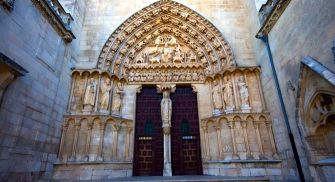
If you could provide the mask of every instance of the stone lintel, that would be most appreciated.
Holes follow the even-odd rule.
[[[57,0],[50,1],[46,0],[31,0],[33,3],[41,12],[49,22],[56,31],[62,38],[66,43],[70,42],[74,39],[76,38],[72,31],[70,27],[70,25],[73,20],[73,18],[70,13],[66,13],[62,6],[61,5]]]

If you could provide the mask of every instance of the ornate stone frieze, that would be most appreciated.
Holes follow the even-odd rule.
[[[292,0],[268,0],[266,4],[263,4],[259,12],[259,18],[261,23],[261,27],[256,36],[268,35],[271,30],[282,14],[291,1]]]
[[[73,20],[72,16],[64,10],[62,6],[58,1],[59,0],[31,0],[36,7],[40,10],[45,17],[54,28],[57,32],[64,40],[66,42],[71,42],[75,37],[73,33],[72,32],[70,27]]]

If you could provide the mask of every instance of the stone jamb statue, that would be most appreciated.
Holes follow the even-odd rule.
[[[83,103],[84,107],[83,111],[92,111],[93,108],[95,104],[96,95],[97,85],[94,79],[95,78],[90,78],[90,79],[87,85],[85,90],[84,99]]]
[[[243,76],[240,76],[240,77],[237,84],[239,88],[240,97],[241,103],[240,108],[243,110],[250,110],[249,101],[249,92],[246,84],[243,78]]]
[[[100,89],[102,96],[101,94],[100,107],[100,111],[106,112],[107,111],[108,111],[109,102],[110,98],[110,92],[112,88],[111,83],[109,78],[106,78],[102,84],[101,83]]]
[[[122,102],[123,92],[123,87],[121,82],[118,82],[115,87],[114,93],[113,96],[112,113],[114,114],[118,114],[119,116],[121,107]]]
[[[234,103],[233,90],[233,86],[231,81],[229,81],[227,77],[224,77],[223,90],[224,91],[223,95],[225,106],[225,112],[228,113],[234,112],[233,111],[235,107]]]
[[[213,101],[214,109],[213,113],[214,115],[218,115],[222,113],[223,104],[222,100],[222,96],[220,95],[222,94],[220,85],[218,81],[216,80],[214,80],[213,85],[213,92],[212,90]]]

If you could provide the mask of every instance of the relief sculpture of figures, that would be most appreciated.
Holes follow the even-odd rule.
[[[240,106],[242,110],[250,110],[249,103],[249,94],[247,86],[243,79],[243,76],[240,76],[240,77],[237,84],[239,88],[240,98],[241,102],[241,106]]]
[[[183,57],[181,49],[179,45],[177,45],[176,48],[175,53],[173,58],[173,62],[176,63],[181,63],[183,61]]]
[[[103,111],[107,111],[108,109],[110,97],[110,92],[112,87],[111,86],[110,79],[108,78],[106,78],[102,84],[101,83],[100,90],[102,95],[101,96],[100,105],[100,109]]]
[[[165,45],[163,49],[162,50],[161,55],[161,59],[162,63],[169,63],[172,57],[170,48],[168,47],[168,43],[165,43]]]
[[[224,79],[223,90],[224,90],[223,97],[224,95],[225,111],[227,113],[229,113],[233,111],[235,106],[234,105],[233,88],[233,84],[232,86],[231,80],[230,82],[226,76]]]
[[[93,108],[95,104],[95,100],[96,94],[97,85],[94,79],[95,78],[90,78],[90,79],[86,87],[84,98],[84,103],[83,101],[84,107],[84,111],[91,111]]]
[[[214,110],[213,114],[216,115],[221,114],[221,111],[223,106],[222,101],[221,90],[219,82],[216,80],[214,80],[213,85],[213,89],[212,93],[213,97]]]
[[[71,110],[74,111],[78,111],[78,109],[81,110],[81,104],[80,106],[81,102],[80,104],[82,98],[83,90],[84,89],[79,88],[79,87],[77,84],[75,87],[74,85],[73,94],[72,103]]]
[[[113,95],[113,99],[112,112],[115,114],[120,114],[120,110],[122,101],[123,93],[123,87],[121,82],[118,82],[116,86],[115,87],[114,93]]]

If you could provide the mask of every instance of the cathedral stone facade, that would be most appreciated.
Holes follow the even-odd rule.
[[[312,0],[272,0],[174,1],[170,0],[152,1],[127,1],[123,2],[88,0],[28,0],[2,0],[1,4],[0,39],[0,122],[2,126],[0,133],[0,181],[79,180],[115,180],[137,176],[163,176],[206,175],[216,176],[216,179],[300,181],[331,181],[335,173],[335,63],[335,3],[331,0],[316,3]],[[311,11],[319,12],[312,16]]]

